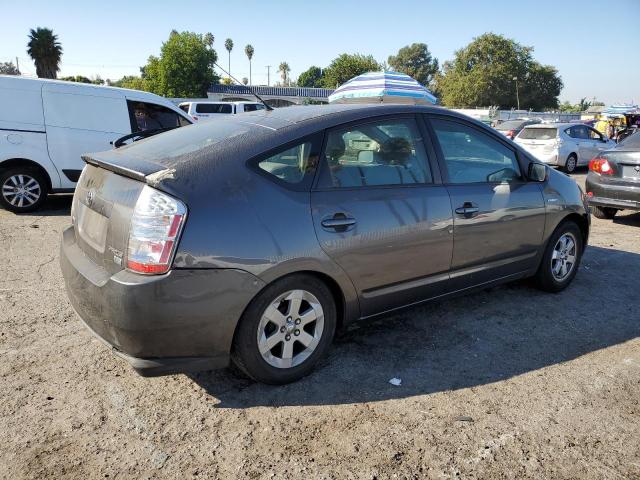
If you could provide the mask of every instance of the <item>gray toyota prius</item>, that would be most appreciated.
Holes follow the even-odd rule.
[[[547,292],[560,292],[574,280],[588,238],[590,218],[583,193],[571,178],[544,165],[505,137],[478,122],[442,108],[401,105],[331,105],[264,110],[185,127],[111,151],[88,155],[73,201],[70,226],[62,234],[61,265],[70,302],[88,328],[144,376],[225,367],[231,361],[253,379],[275,385],[294,381],[309,373],[327,351],[337,330],[352,321],[382,315],[397,309],[530,276]]]

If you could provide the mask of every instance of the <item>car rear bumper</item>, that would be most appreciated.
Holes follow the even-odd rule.
[[[74,229],[70,227],[63,232],[60,261],[68,297],[75,311],[90,330],[104,342],[112,347],[115,353],[129,362],[138,373],[146,376],[225,367],[228,363],[231,345],[236,325],[248,303],[263,286],[263,282],[247,272],[234,269],[172,270],[164,275],[145,276],[123,270],[111,276],[86,257],[75,241]]]
[[[587,194],[588,204],[598,206],[634,210],[640,210],[640,183],[636,186],[632,184],[616,185],[601,182],[600,177],[595,174],[590,172],[587,177],[585,184]]]

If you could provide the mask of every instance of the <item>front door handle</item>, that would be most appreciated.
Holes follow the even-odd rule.
[[[323,219],[320,224],[325,228],[329,229],[333,229],[338,232],[344,232],[350,227],[356,224],[356,219],[348,216],[343,213],[337,213],[332,216],[334,217]]]
[[[455,209],[456,214],[463,215],[468,218],[477,215],[479,211],[479,208],[474,204],[470,202],[465,202],[462,206]]]

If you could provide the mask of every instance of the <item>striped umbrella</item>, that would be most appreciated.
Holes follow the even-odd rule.
[[[426,104],[433,105],[437,104],[437,98],[427,89],[410,76],[402,73],[390,71],[382,72],[369,72],[351,79],[335,90],[333,94],[328,97],[330,103],[367,103],[378,102],[393,103]]]

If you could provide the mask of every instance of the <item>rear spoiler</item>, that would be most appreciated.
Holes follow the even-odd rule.
[[[81,156],[82,160],[86,163],[111,171],[117,174],[143,182],[152,184],[157,183],[158,176],[166,178],[166,171],[169,170],[165,166],[155,163],[139,160],[121,155],[114,154],[114,150],[95,154],[86,154]]]

